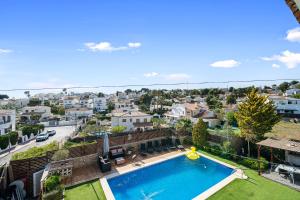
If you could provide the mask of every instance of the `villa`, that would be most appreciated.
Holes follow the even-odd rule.
[[[270,96],[269,99],[273,101],[276,107],[277,112],[278,114],[284,116],[282,117],[287,117],[300,118],[300,99],[293,98],[289,97],[279,96]]]
[[[111,122],[112,127],[119,126],[125,126],[126,128],[125,132],[126,131],[142,131],[149,130],[153,129],[153,123],[151,122],[152,118],[152,116],[148,114],[138,111],[128,111],[124,112],[113,112]]]

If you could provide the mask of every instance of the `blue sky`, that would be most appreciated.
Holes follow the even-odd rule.
[[[63,0],[40,1],[38,0],[14,1],[2,0],[0,4],[0,89],[20,88],[57,87],[98,85],[167,83],[236,80],[291,78],[300,78],[300,33],[299,26],[284,0],[262,0],[240,1],[232,0],[206,1],[192,0],[188,1],[180,0],[153,0],[149,1],[131,0],[108,1],[92,0],[81,1]]]

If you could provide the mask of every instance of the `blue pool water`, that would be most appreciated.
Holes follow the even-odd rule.
[[[118,176],[107,180],[116,200],[148,200],[152,199],[157,200],[189,200],[194,198],[233,173],[234,170],[225,166],[203,157],[194,161],[187,159],[186,156],[180,156],[154,165],[153,165]]]

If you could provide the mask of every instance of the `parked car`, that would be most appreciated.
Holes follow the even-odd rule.
[[[38,134],[36,138],[36,142],[44,141],[48,139],[49,138],[49,134],[47,132],[43,132],[39,134]]]
[[[56,133],[56,131],[54,130],[47,130],[48,135],[50,136],[54,136]]]

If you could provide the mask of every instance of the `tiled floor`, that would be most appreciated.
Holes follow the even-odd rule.
[[[63,179],[63,184],[66,186],[70,186],[78,184],[99,178],[116,172],[120,173],[124,171],[127,171],[133,168],[138,168],[143,165],[147,163],[151,163],[162,159],[182,153],[182,151],[178,150],[175,150],[171,151],[159,153],[148,154],[147,157],[143,157],[139,155],[133,160],[132,161],[132,156],[126,158],[126,163],[122,165],[118,166],[116,166],[113,162],[112,171],[111,171],[107,173],[102,173],[96,161],[95,164],[86,166],[82,168],[73,169],[71,177],[67,177]]]

